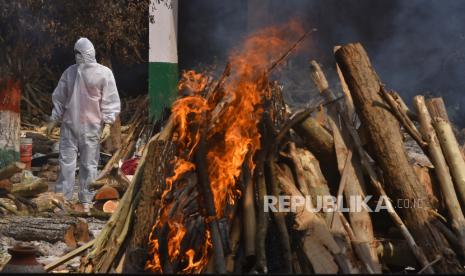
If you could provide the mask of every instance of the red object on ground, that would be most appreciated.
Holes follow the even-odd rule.
[[[137,157],[135,158],[129,159],[123,162],[122,166],[121,167],[122,172],[126,175],[134,175],[137,167],[138,165],[139,158]]]
[[[32,139],[30,138],[21,138],[20,141],[20,161],[25,164],[26,164],[26,169],[30,169],[31,168],[32,154]]]
[[[37,248],[30,246],[14,245],[16,246],[8,249],[8,253],[12,256],[9,262],[5,266],[2,271],[2,273],[16,273],[20,274],[37,273],[45,273],[43,266],[39,263],[38,263],[36,258]]]

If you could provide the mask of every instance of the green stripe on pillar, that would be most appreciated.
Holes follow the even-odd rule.
[[[149,62],[149,88],[150,110],[150,117],[155,120],[159,120],[165,107],[170,107],[172,103],[175,99],[177,95],[178,69],[178,63],[156,62]]]

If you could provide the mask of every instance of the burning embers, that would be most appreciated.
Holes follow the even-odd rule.
[[[150,258],[145,268],[155,272],[170,272],[197,273],[205,269],[212,251],[217,254],[219,249],[215,247],[219,237],[220,244],[226,244],[224,234],[234,214],[236,202],[241,197],[243,185],[240,180],[243,171],[253,172],[255,166],[253,158],[261,146],[260,141],[261,136],[258,126],[264,111],[264,103],[271,95],[267,73],[272,61],[284,53],[297,36],[303,32],[295,22],[282,27],[265,29],[247,38],[242,47],[230,56],[229,63],[222,77],[217,81],[213,80],[205,75],[190,71],[184,73],[178,88],[186,96],[177,100],[172,106],[172,117],[177,125],[173,139],[177,147],[177,152],[172,176],[166,179],[166,186],[162,196],[162,205],[150,236]],[[204,156],[198,156],[202,142],[204,146]],[[207,178],[201,179],[202,167]],[[209,204],[209,196],[211,196],[214,209]]]

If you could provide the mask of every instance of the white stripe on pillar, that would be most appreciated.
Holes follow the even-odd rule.
[[[150,23],[149,30],[149,44],[150,48],[149,53],[149,62],[157,62],[178,63],[177,48],[177,27],[178,5],[178,0],[167,0],[163,1],[155,0],[151,0],[150,13],[154,20],[154,23]]]

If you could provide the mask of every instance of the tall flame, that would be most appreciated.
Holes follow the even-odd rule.
[[[232,73],[223,85],[224,94],[220,102],[210,102],[200,95],[209,85],[209,77],[194,71],[184,72],[178,88],[181,90],[188,89],[191,95],[179,99],[173,104],[172,112],[177,124],[177,138],[178,152],[173,176],[166,179],[167,186],[162,196],[162,204],[159,217],[154,225],[149,240],[150,253],[152,257],[146,264],[146,268],[155,272],[163,272],[160,256],[158,235],[163,225],[168,225],[168,257],[170,261],[182,260],[187,264],[181,271],[187,273],[200,272],[208,262],[208,254],[212,245],[209,229],[205,230],[205,243],[199,248],[189,248],[181,252],[181,242],[187,231],[184,225],[185,218],[180,214],[168,217],[173,204],[165,202],[167,194],[178,184],[181,189],[183,176],[196,168],[191,161],[200,138],[199,127],[205,118],[202,114],[208,113],[207,154],[208,166],[208,174],[213,195],[217,219],[222,218],[225,214],[225,209],[234,204],[241,194],[236,182],[245,163],[252,172],[255,166],[252,159],[256,151],[260,149],[260,134],[257,126],[263,114],[262,104],[267,95],[267,79],[266,72],[271,62],[282,54],[290,45],[295,37],[304,32],[297,22],[291,22],[283,26],[264,29],[248,37],[239,50],[233,51],[229,58]]]

